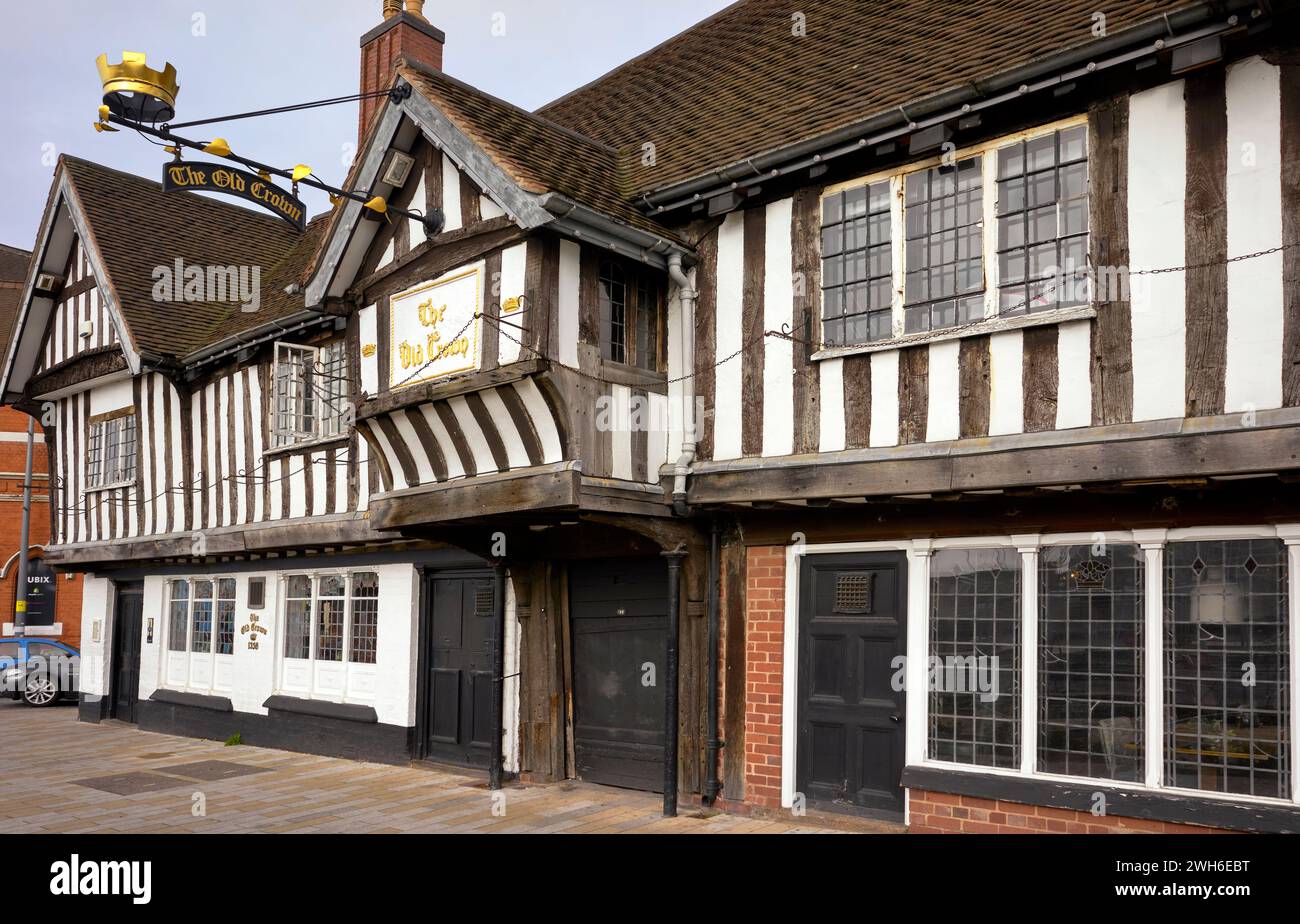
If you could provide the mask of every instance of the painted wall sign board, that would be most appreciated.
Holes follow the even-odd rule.
[[[483,294],[484,263],[460,268],[429,282],[422,283],[392,297],[390,304],[390,390],[477,369],[481,362],[480,323],[479,313]]]

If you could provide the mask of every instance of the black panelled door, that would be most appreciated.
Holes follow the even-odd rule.
[[[494,584],[491,575],[477,576],[430,576],[425,579],[423,603],[428,609],[425,632],[425,664],[424,755],[433,760],[478,767],[488,767],[494,730],[492,726],[492,645],[496,626]]]
[[[906,603],[906,556],[901,552],[805,556],[801,575],[798,682],[798,743],[796,787],[811,805],[889,815],[903,813],[904,795],[900,782],[904,761],[904,692],[892,688],[901,668],[894,660],[905,653]]]
[[[139,687],[143,582],[121,582],[116,584],[116,590],[113,625],[112,665],[110,703],[112,717],[125,722],[134,722]]]
[[[665,667],[667,616],[667,569],[662,558],[592,562],[570,568],[570,619],[572,632],[574,740],[577,778],[593,782],[662,793],[664,773]]]

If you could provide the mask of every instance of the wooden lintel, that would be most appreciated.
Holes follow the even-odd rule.
[[[811,461],[807,464],[753,467],[698,473],[690,481],[689,499],[692,504],[721,504],[795,499],[934,494],[1002,488],[1105,483],[1145,479],[1172,480],[1300,468],[1300,424],[1276,427],[1152,436],[1140,439],[1103,441],[935,456],[834,463]]]

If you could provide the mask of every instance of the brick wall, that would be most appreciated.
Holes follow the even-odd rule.
[[[0,441],[0,570],[5,571],[0,581],[0,623],[12,623],[17,582],[17,563],[9,561],[20,548],[23,474],[25,468],[27,415],[12,408],[0,408],[0,433],[21,435],[21,439]],[[33,459],[33,500],[31,514],[29,541],[32,546],[45,546],[50,540],[50,516],[48,494],[48,455],[46,443],[35,444]],[[80,644],[82,582],[79,576],[70,579],[61,574],[56,577],[56,621],[63,625],[63,634],[53,637],[78,648]]]
[[[747,548],[745,581],[746,601],[746,633],[745,802],[766,807],[780,806],[782,717],[782,686],[784,625],[785,549],[777,546]]]
[[[1001,800],[996,801],[913,789],[910,793],[909,833],[948,833],[1011,834],[1056,833],[1074,834],[1115,833],[1149,834],[1154,833],[1186,834],[1205,833],[1230,833],[1219,829],[1151,820],[1110,816],[1098,817],[1086,812],[1023,804]]]
[[[360,93],[369,93],[387,89],[393,75],[393,63],[400,56],[441,71],[443,62],[443,43],[405,22],[399,22],[361,48]],[[382,97],[361,100],[359,116],[359,140],[363,140],[370,121],[385,101]]]

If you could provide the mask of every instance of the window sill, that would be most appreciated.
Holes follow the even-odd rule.
[[[221,712],[234,712],[232,702],[228,697],[216,695],[194,693],[166,688],[158,688],[149,697],[151,701]]]
[[[961,327],[921,333],[865,344],[827,348],[815,352],[810,359],[817,361],[895,350],[917,345],[943,342],[1007,331],[1058,324],[1095,318],[1098,313],[1093,306],[1056,310],[1008,318],[996,317]]]
[[[336,435],[305,440],[265,449],[262,454],[263,458],[268,458],[300,452],[306,450],[319,450],[338,444],[344,444],[352,437],[349,432]]]
[[[376,724],[378,720],[376,711],[373,706],[335,702],[327,700],[302,698],[283,694],[273,694],[262,705],[270,711],[278,711],[321,718],[345,720],[365,724]]]
[[[1081,779],[1070,781],[981,768],[953,769],[948,765],[919,764],[905,766],[901,783],[908,788],[1092,813],[1097,792],[1105,795],[1107,815],[1257,832],[1280,833],[1300,833],[1300,805],[1260,798],[1235,798],[1231,795],[1180,790],[1154,789],[1102,779]]]
[[[600,362],[598,374],[601,379],[616,384],[640,388],[666,388],[667,373],[647,370],[639,367],[602,358]]]
[[[137,488],[137,483],[132,479],[127,481],[121,481],[85,488],[82,492],[83,496],[122,489]]]

